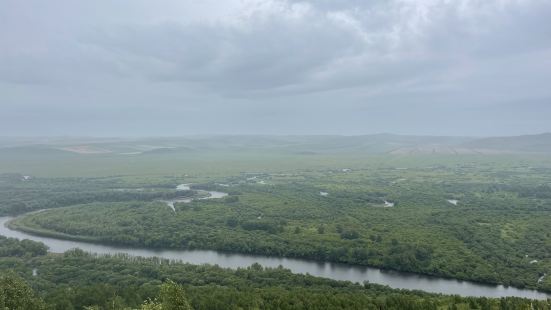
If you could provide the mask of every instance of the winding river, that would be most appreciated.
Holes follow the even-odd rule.
[[[27,239],[42,242],[48,246],[50,252],[61,253],[73,248],[79,248],[88,252],[100,254],[110,254],[123,253],[134,256],[151,257],[158,257],[175,260],[193,264],[215,264],[223,267],[235,269],[241,267],[248,267],[254,263],[258,263],[266,267],[277,267],[281,265],[295,273],[307,274],[337,280],[343,280],[361,283],[365,281],[402,289],[421,290],[434,293],[453,294],[465,296],[503,297],[512,296],[536,299],[544,299],[551,298],[551,294],[525,289],[521,289],[499,285],[488,285],[466,281],[427,276],[418,274],[384,270],[370,267],[288,258],[226,253],[208,250],[162,250],[106,245],[77,241],[71,241],[33,235],[23,232],[10,229],[5,225],[13,217],[0,217],[0,235],[20,239]],[[208,198],[220,198],[224,193],[215,193]]]

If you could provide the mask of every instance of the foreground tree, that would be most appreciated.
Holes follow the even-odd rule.
[[[160,292],[158,297],[154,300],[149,300],[144,303],[141,308],[143,310],[193,310],[189,303],[186,297],[183,287],[170,280],[169,280],[161,286]]]
[[[12,273],[8,273],[7,275],[0,275],[0,309],[26,310],[28,309],[39,310],[45,308],[43,301],[35,296],[34,291],[19,277]]]

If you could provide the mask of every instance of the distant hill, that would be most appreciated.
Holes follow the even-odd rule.
[[[87,138],[58,138],[46,139],[0,140],[0,156],[30,153],[46,155],[50,154],[69,153],[78,156],[145,156],[186,155],[210,153],[274,153],[310,156],[347,153],[412,155],[427,154],[493,154],[516,153],[551,153],[551,133],[544,134],[507,137],[474,138],[470,137],[416,136],[385,134],[354,136],[320,135],[310,136],[258,136],[254,135],[216,136],[190,136],[182,137],[129,139],[119,138],[105,138],[101,139]]]
[[[544,134],[515,136],[511,137],[494,137],[478,139],[464,143],[460,146],[467,148],[480,150],[482,151],[487,150],[511,153],[551,153],[551,133],[542,133]]]

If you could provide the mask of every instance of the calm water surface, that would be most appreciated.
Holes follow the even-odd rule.
[[[9,229],[5,225],[12,217],[0,217],[0,235],[21,239],[28,239],[42,242],[48,246],[51,252],[60,253],[73,248],[79,248],[85,251],[100,254],[110,254],[123,253],[134,256],[151,257],[158,257],[177,260],[193,264],[216,264],[222,267],[235,269],[239,267],[246,267],[256,263],[269,267],[277,267],[281,265],[295,273],[310,274],[316,276],[338,280],[345,280],[361,283],[366,280],[372,283],[387,285],[394,288],[422,290],[428,292],[448,294],[457,294],[463,296],[475,296],[496,297],[513,296],[540,299],[551,298],[551,295],[532,290],[527,290],[501,286],[487,285],[451,279],[447,279],[393,271],[388,271],[375,268],[289,258],[273,257],[254,255],[232,254],[206,250],[157,250],[95,244],[86,242],[62,240],[48,237],[43,237]]]

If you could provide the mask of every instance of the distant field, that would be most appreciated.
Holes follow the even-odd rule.
[[[369,154],[353,153],[308,155],[260,152],[218,152],[195,154],[172,153],[164,154],[135,155],[91,154],[82,154],[39,152],[17,154],[0,154],[0,173],[18,173],[29,175],[47,177],[90,177],[124,175],[196,175],[215,177],[239,174],[243,172],[269,172],[303,170],[314,170],[326,168],[345,168],[349,167],[364,168],[380,166],[397,167],[413,167],[456,164],[454,165],[468,164],[473,162],[501,164],[506,165],[510,162],[536,165],[545,165],[551,163],[551,157],[544,155],[465,155],[423,155]]]
[[[312,170],[351,166],[359,168],[380,166],[399,167],[411,167],[454,164],[467,164],[471,162],[499,163],[518,162],[524,163],[531,162],[535,165],[551,161],[547,150],[551,140],[548,135],[532,136],[528,139],[514,138],[490,140],[493,149],[484,148],[484,140],[452,137],[426,137],[383,135],[350,137],[330,136],[244,136],[129,139],[17,139],[0,138],[0,173],[18,173],[39,176],[78,176],[82,177],[124,175],[177,175],[190,174],[214,177],[238,174],[242,172]],[[518,145],[527,146],[532,152],[518,152]]]

